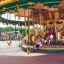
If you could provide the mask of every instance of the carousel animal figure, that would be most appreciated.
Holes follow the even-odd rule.
[[[54,44],[55,32],[54,27],[50,27],[49,34],[48,32],[49,42],[50,44]]]
[[[46,31],[46,35],[45,42],[43,43],[47,43],[49,45],[50,44],[54,44],[55,32],[54,28],[52,27],[51,27],[47,30]]]

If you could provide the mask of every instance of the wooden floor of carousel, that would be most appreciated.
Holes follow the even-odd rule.
[[[24,45],[20,47],[22,48],[22,50],[28,53],[31,53],[29,52],[34,53],[64,53],[64,45],[43,45],[42,48],[38,49],[33,47],[34,46],[28,45]]]

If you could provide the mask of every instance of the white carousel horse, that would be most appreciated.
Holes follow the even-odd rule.
[[[48,43],[46,44],[51,44],[53,42],[54,38],[54,37],[55,36],[52,35],[48,36],[44,42],[44,44]]]

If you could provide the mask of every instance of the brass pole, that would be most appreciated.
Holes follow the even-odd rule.
[[[41,9],[40,11],[40,31],[41,29]]]
[[[11,20],[10,21],[10,33],[11,31]],[[11,32],[10,34],[10,43],[11,41]],[[10,17],[10,13],[9,15],[9,19],[11,19]]]
[[[27,33],[26,22],[26,14],[25,16],[26,12],[24,8],[24,16],[25,28],[25,33],[26,41],[25,41],[27,44]]]
[[[16,36],[17,38],[16,31],[16,23],[15,25],[15,38]],[[16,20],[16,15],[15,17],[15,22]],[[14,39],[16,40],[18,38]]]
[[[56,37],[56,41],[58,39],[57,36],[57,28],[56,21],[56,17],[55,20],[55,29]],[[55,11],[55,6],[54,8],[54,13]]]
[[[32,25],[34,25],[34,20],[33,13],[33,9],[32,11]]]
[[[18,17],[18,29],[20,35],[20,26],[19,15]],[[19,38],[19,47],[21,42],[20,40],[22,40],[20,38],[22,37],[18,36]]]
[[[33,31],[34,33],[33,33],[35,37],[35,29],[34,23],[35,25],[35,19],[33,13],[34,15],[34,11],[32,11],[32,15],[33,23]]]
[[[28,44],[30,43],[30,26],[29,15],[29,8],[28,10]],[[31,51],[31,47],[30,49],[28,45],[27,44],[27,53],[29,54]]]
[[[20,33],[20,25],[19,27],[20,23],[19,18],[20,18],[19,11],[19,6],[17,1],[16,0],[16,5],[18,13],[18,30]],[[20,44],[20,39],[19,41],[19,46]]]
[[[35,24],[33,13],[34,15],[34,11],[32,9],[32,20],[33,30],[32,28],[33,32],[33,36],[35,36],[35,32],[34,34],[35,31],[34,23]]]
[[[40,30],[42,33],[42,25],[41,27],[42,23],[42,10],[41,9],[39,10],[40,16]]]
[[[33,15],[34,11],[32,9],[32,15],[33,27],[34,29],[34,19]]]
[[[7,20],[8,18],[8,11],[7,13]],[[8,40],[7,38],[7,42],[8,44]],[[8,23],[7,26],[8,28]],[[8,38],[9,38],[9,37],[8,36]]]
[[[28,44],[30,41],[30,26],[29,15],[29,8],[28,10]]]
[[[10,21],[10,42],[8,44],[8,42],[6,43],[10,46],[12,44],[11,39],[11,20]],[[9,19],[11,19],[10,17],[10,12],[9,15]]]

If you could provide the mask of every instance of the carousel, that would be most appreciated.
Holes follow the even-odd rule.
[[[21,36],[19,33],[18,35],[20,38],[19,43],[19,47],[20,47],[29,54],[31,52],[64,52],[64,10],[63,12],[64,8],[64,0],[53,0],[55,1],[49,0],[51,1],[46,0],[42,1],[44,0],[21,0],[23,1],[19,0],[0,0],[0,22],[8,24],[10,24],[10,28],[11,28],[11,24],[15,25],[15,27],[18,23],[18,30],[20,33],[20,27],[24,25],[25,29],[25,35]],[[14,14],[15,18],[15,20],[9,20],[8,17],[10,18],[10,14]],[[10,34],[10,38],[9,41],[10,39],[9,43],[7,39],[7,43],[9,46],[12,45],[11,38],[11,32]],[[7,12],[7,19],[3,18],[2,15],[2,14],[6,14]],[[21,17],[24,17],[24,22],[20,21],[19,21]],[[16,17],[18,17],[18,19],[16,22]],[[32,29],[30,28],[32,25]]]

